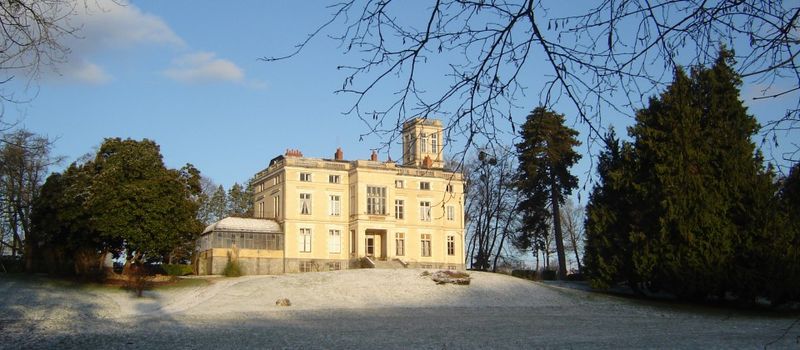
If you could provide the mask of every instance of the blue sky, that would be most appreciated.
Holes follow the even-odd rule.
[[[56,139],[55,154],[67,157],[66,165],[94,149],[105,137],[148,138],[159,142],[166,164],[173,168],[191,162],[206,176],[227,188],[235,181],[244,182],[287,148],[296,148],[313,157],[332,157],[336,147],[343,147],[346,159],[366,159],[381,140],[376,136],[358,137],[367,131],[362,121],[341,115],[352,102],[352,97],[333,94],[341,85],[346,73],[335,68],[351,59],[334,40],[315,40],[301,55],[289,60],[267,63],[257,58],[287,53],[330,14],[323,2],[263,1],[136,1],[123,7],[104,1],[89,2],[89,14],[79,8],[73,23],[81,28],[77,38],[69,38],[64,42],[72,50],[67,62],[43,70],[39,78],[28,84],[25,79],[16,79],[11,87],[31,102],[5,105],[4,121],[16,122],[32,131]],[[750,103],[751,112],[757,116],[774,114],[781,105],[773,102]],[[515,122],[522,123],[526,112],[538,104],[533,93],[530,105],[515,111]],[[631,122],[629,118],[619,117],[604,121],[617,126],[619,134]],[[583,175],[590,167],[586,155],[575,172]],[[377,94],[371,102],[379,104],[390,99]],[[529,81],[535,90],[541,78],[532,77]],[[425,81],[429,84],[442,84],[434,77]],[[394,148],[392,158],[399,159],[398,148]],[[569,115],[570,107],[565,105],[561,112]]]

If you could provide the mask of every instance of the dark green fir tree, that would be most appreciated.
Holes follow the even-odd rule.
[[[565,199],[577,185],[577,178],[568,171],[581,157],[573,148],[581,144],[576,138],[578,132],[564,125],[565,120],[564,116],[548,110],[543,107],[537,107],[528,116],[520,132],[522,141],[516,145],[519,162],[517,187],[523,198],[519,206],[523,219],[522,232],[517,238],[517,246],[524,249],[548,249],[542,246],[550,229],[550,222],[552,222],[558,258],[558,277],[564,279],[567,273],[562,230],[560,222],[560,207]]]

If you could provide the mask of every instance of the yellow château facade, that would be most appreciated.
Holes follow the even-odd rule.
[[[281,245],[282,272],[298,272],[395,265],[409,267],[463,269],[465,260],[464,243],[464,182],[461,174],[444,169],[442,124],[437,120],[417,118],[405,122],[402,134],[403,152],[402,165],[390,160],[380,161],[374,151],[369,160],[344,160],[342,150],[338,148],[332,159],[305,158],[300,151],[291,150],[271,160],[268,168],[258,173],[254,183],[254,216],[258,219],[268,219],[278,224],[283,234]]]

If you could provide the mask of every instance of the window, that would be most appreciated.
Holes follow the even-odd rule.
[[[258,216],[259,218],[263,218],[264,216],[264,204],[263,202],[259,202],[258,205]]]
[[[307,193],[301,193],[300,196],[300,213],[306,215],[310,215],[311,213],[312,204],[311,199],[311,194]]]
[[[405,235],[406,234],[399,232],[395,234],[396,238],[396,256],[404,256],[405,246]]]
[[[277,185],[279,181],[279,176],[277,175],[272,178],[273,182],[273,185]]]
[[[350,238],[349,242],[350,246],[350,253],[354,254],[355,253],[356,253],[357,246],[356,245],[356,232],[355,230],[351,230],[350,233]]]
[[[430,182],[420,182],[419,184],[420,190],[430,190]]]
[[[340,183],[340,175],[329,175],[329,183],[333,183],[337,184]]]
[[[300,230],[299,243],[300,252],[311,252],[311,229],[309,228],[301,228]]]
[[[330,213],[328,213],[332,216],[340,216],[341,214],[341,197],[338,195],[331,195],[329,196],[330,200]]]
[[[341,269],[341,263],[339,262],[328,262],[327,264],[329,272],[330,271],[342,270]]]
[[[396,200],[395,201],[395,218],[400,220],[404,219],[404,200],[398,200],[400,199]]]
[[[455,255],[455,237],[451,235],[450,235],[448,236],[447,237],[447,255],[451,256]]]
[[[420,141],[421,152],[425,153],[426,151],[427,153],[427,143],[428,139],[427,134],[423,133],[421,133],[421,138],[420,136],[421,142]]]
[[[447,184],[446,187],[446,192],[451,193],[453,192],[453,185],[451,184]]]
[[[300,173],[299,178],[300,176],[300,181],[307,182],[311,182],[311,174],[309,173]]]
[[[429,201],[423,201],[421,202],[420,203],[420,220],[425,221],[431,221],[431,205]]]
[[[386,187],[381,187],[367,186],[367,213],[373,215],[386,215]]]
[[[437,153],[438,151],[438,135],[436,134],[431,134],[431,152],[433,153]]]
[[[282,245],[281,236],[278,234],[266,234],[265,241],[265,246],[267,250],[281,250],[283,249]]]
[[[328,245],[329,253],[341,253],[341,230],[330,229],[329,234]]]
[[[426,257],[430,257],[431,255],[431,235],[429,234],[422,234],[421,237],[421,256]]]
[[[454,214],[455,210],[454,211],[454,206],[451,205],[446,207],[446,216],[447,220],[452,221],[453,221],[455,216]]]
[[[404,181],[402,180],[395,180],[395,187],[398,188],[404,188]]]
[[[316,270],[315,262],[311,261],[300,261],[299,264],[299,271],[302,272],[312,272]]]
[[[280,214],[280,196],[273,196],[273,208],[274,218],[278,218]]]

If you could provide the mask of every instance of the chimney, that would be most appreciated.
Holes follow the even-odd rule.
[[[376,150],[373,150],[371,155],[370,158],[371,161],[378,161],[378,155]]]
[[[338,147],[335,153],[334,158],[336,160],[343,160],[343,152],[341,148],[342,147]]]
[[[303,156],[302,152],[296,149],[286,149],[285,156],[288,157],[303,157]]]
[[[433,162],[430,156],[426,155],[423,161],[423,167],[428,168],[432,168]]]

